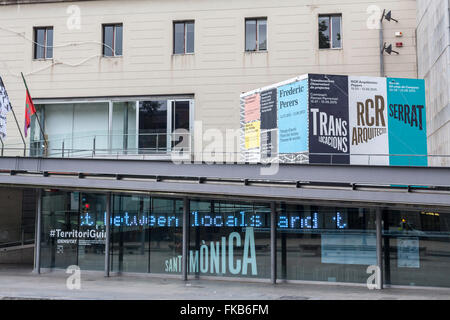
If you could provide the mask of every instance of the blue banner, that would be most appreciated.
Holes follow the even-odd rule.
[[[389,144],[390,165],[399,166],[427,166],[427,142],[426,119],[425,82],[421,79],[411,79],[389,78],[387,80]]]

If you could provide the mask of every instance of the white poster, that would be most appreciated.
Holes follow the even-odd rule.
[[[3,141],[6,137],[7,118],[7,113],[11,110],[11,106],[7,93],[2,80],[0,76],[0,136]]]
[[[397,250],[398,258],[398,267],[411,268],[420,268],[419,245],[419,238],[398,238]]]
[[[372,234],[321,234],[321,263],[344,264],[375,265],[376,265],[376,236]]]
[[[349,77],[349,111],[350,133],[350,164],[367,165],[389,165],[389,146],[388,129],[387,106],[387,89],[386,78],[370,77]]]

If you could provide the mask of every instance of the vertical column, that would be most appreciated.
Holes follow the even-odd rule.
[[[275,204],[273,201],[271,204],[271,258],[271,280],[272,284],[276,284],[277,269],[276,258],[276,232],[277,228],[276,221],[276,209]]]
[[[382,242],[382,213],[381,208],[377,208],[376,211],[376,247],[377,263],[379,274],[379,287],[376,289],[383,289],[383,263]]]
[[[111,207],[111,193],[107,193],[106,198],[106,223],[105,227],[106,229],[105,250],[105,277],[109,277],[110,275],[110,227]]]
[[[186,196],[183,200],[183,219],[182,250],[182,279],[185,281],[189,280],[188,279],[188,245],[189,217],[189,211],[190,211],[189,207],[190,205],[189,200]]]
[[[34,273],[40,274],[40,265],[41,234],[41,221],[42,217],[41,213],[42,199],[42,190],[38,189],[37,191],[36,206],[37,209],[36,216],[35,226],[36,224],[35,232],[35,252]]]

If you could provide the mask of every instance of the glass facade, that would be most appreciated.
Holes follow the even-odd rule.
[[[365,284],[371,273],[366,273],[369,266],[377,265],[377,239],[376,224],[377,208],[335,206],[300,203],[294,204],[278,202],[276,206],[276,259],[277,277],[279,281],[296,280],[356,283]],[[254,201],[237,201],[193,198],[188,200],[187,235],[187,270],[190,278],[216,277],[271,279],[271,209],[269,203]],[[182,276],[183,226],[184,199],[136,194],[111,194],[110,219],[110,271],[115,272],[133,272]],[[378,208],[382,221],[382,243],[384,283],[396,285],[450,287],[450,281],[446,273],[450,268],[450,211],[426,208],[418,209]],[[78,265],[83,270],[105,270],[106,208],[106,194],[57,191],[46,191],[42,198],[41,268],[66,268],[71,265]]]
[[[61,157],[110,156],[119,156],[149,154],[167,154],[181,146],[186,154],[190,153],[191,139],[191,117],[193,113],[193,99],[159,99],[139,100],[130,98],[130,101],[117,101],[110,99],[77,103],[65,102],[56,102],[36,104],[37,112],[43,128],[46,134],[47,147],[35,117],[32,118],[30,134],[30,156]]]
[[[277,234],[277,263],[278,278],[284,280],[305,280],[339,282],[365,283],[368,276],[366,270],[368,266],[377,264],[376,253],[376,236],[375,213],[368,209],[360,208],[346,208],[303,205],[293,205],[281,204],[278,209]]]

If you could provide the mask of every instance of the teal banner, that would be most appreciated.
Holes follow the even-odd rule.
[[[388,121],[390,165],[397,166],[427,166],[427,144],[425,86],[424,80],[418,79],[387,78],[388,115]]]

